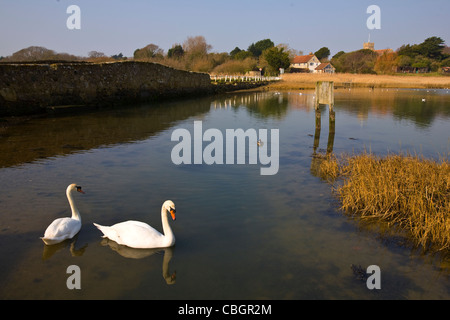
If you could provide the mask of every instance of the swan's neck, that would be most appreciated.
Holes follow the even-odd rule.
[[[164,235],[167,240],[170,244],[173,244],[174,240],[174,235],[170,226],[168,216],[168,212],[163,206],[161,210],[161,214],[162,224]]]
[[[75,204],[72,193],[72,190],[67,190],[66,194],[71,208],[72,214],[72,219],[75,219],[81,221],[81,217],[79,212]]]

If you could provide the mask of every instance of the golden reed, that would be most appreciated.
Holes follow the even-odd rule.
[[[443,89],[450,88],[450,76],[430,75],[382,75],[360,74],[337,73],[333,74],[301,74],[284,74],[281,81],[271,84],[269,87],[274,90],[286,90],[309,89],[315,88],[317,81],[334,81],[335,87],[345,87],[350,85],[355,88],[359,87],[380,88],[441,88]]]
[[[325,157],[320,166],[321,175],[334,183],[334,190],[341,203],[341,208],[345,213],[367,219],[380,220],[399,227],[410,235],[416,245],[433,250],[450,250],[450,165],[447,157],[436,161],[417,156],[399,154],[380,157],[367,153],[359,155],[337,157],[333,155]]]

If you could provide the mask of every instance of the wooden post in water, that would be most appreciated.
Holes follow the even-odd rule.
[[[327,147],[327,154],[329,154],[333,152],[334,143],[335,137],[335,112],[331,109],[330,108],[329,115],[329,133]]]
[[[331,112],[333,110],[334,102],[334,82],[330,81],[319,81],[316,83],[315,96],[315,109],[317,110],[319,106],[319,104],[328,104]]]
[[[315,112],[315,129],[314,140],[313,151],[313,155],[315,155],[317,150],[319,146],[321,129],[321,113],[319,109],[316,109]]]
[[[315,98],[315,129],[314,142],[313,153],[315,154],[319,144],[321,127],[321,112],[319,108],[319,104],[329,104],[329,133],[327,147],[327,155],[333,152],[335,133],[335,113],[333,109],[334,105],[334,82],[324,81],[320,81],[316,83]]]

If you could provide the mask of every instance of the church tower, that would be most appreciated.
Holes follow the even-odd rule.
[[[369,36],[368,42],[365,42],[363,45],[363,49],[369,49],[374,51],[375,50],[374,47],[374,42],[370,42],[370,33]]]

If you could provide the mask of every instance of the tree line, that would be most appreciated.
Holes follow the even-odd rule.
[[[177,69],[218,74],[244,74],[249,71],[263,70],[266,75],[276,75],[282,67],[289,73],[289,67],[293,58],[298,55],[303,55],[302,51],[295,50],[284,44],[276,44],[270,39],[265,39],[252,43],[245,49],[235,47],[232,51],[219,53],[212,51],[212,47],[203,36],[188,37],[183,43],[175,43],[166,53],[158,45],[151,43],[144,47],[135,50],[132,57],[126,57],[121,53],[110,56],[98,51],[90,51],[87,57],[80,57],[65,53],[58,53],[47,48],[33,46],[18,51],[7,57],[0,57],[1,62],[50,60],[104,62],[108,61],[127,60],[146,61],[160,63]],[[382,53],[366,49],[349,52],[340,51],[329,60],[330,50],[324,46],[314,53],[321,62],[331,62],[338,72],[355,73],[371,73],[386,74],[398,72],[413,72],[418,70],[437,71],[441,67],[450,66],[450,48],[444,45],[444,40],[438,37],[430,37],[420,44],[403,45],[395,51],[389,50]]]
[[[298,52],[283,44],[275,45],[273,41],[269,39],[264,39],[250,44],[246,51],[237,47],[230,52],[217,53],[211,52],[212,46],[208,44],[203,36],[196,36],[194,37],[189,37],[181,44],[174,44],[165,55],[163,50],[154,44],[150,44],[143,48],[136,49],[133,56],[134,60],[149,61],[161,63],[179,69],[217,74],[225,73],[242,74],[251,71],[263,69],[266,74],[277,74],[280,68],[288,68],[291,60]]]
[[[283,44],[275,45],[269,38],[250,44],[246,51],[237,47],[229,53],[225,52],[221,53],[212,52],[212,47],[203,36],[188,37],[182,44],[175,43],[166,53],[158,45],[151,43],[144,47],[135,50],[132,57],[126,57],[121,53],[110,56],[98,51],[89,51],[87,58],[64,53],[59,53],[43,47],[33,46],[20,50],[7,57],[0,57],[0,62],[51,61],[78,61],[101,62],[124,60],[146,61],[160,63],[172,67],[183,70],[212,73],[218,74],[223,73],[243,74],[249,71],[263,69],[266,74],[277,74],[280,68],[288,68],[293,57],[301,52],[296,51]]]
[[[403,45],[395,51],[391,50],[382,50],[382,53],[368,49],[363,49],[347,53],[340,51],[332,57],[331,61],[337,72],[356,73],[391,74],[401,72],[435,72],[444,67],[450,67],[450,48],[444,45],[444,40],[436,36],[425,39],[421,44]]]

